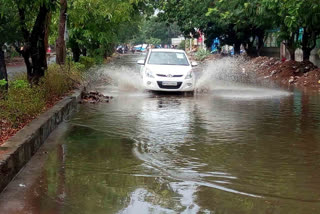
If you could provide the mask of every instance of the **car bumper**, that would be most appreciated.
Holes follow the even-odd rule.
[[[150,78],[145,78],[143,81],[143,85],[146,90],[155,91],[177,92],[190,92],[195,90],[195,81],[192,77],[192,79],[182,79],[171,81],[168,82],[177,82],[177,86],[168,86],[162,85],[163,82],[169,80]]]

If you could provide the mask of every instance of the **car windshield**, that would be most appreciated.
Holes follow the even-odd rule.
[[[189,66],[189,63],[186,56],[183,52],[152,52],[149,59],[148,64],[159,65],[176,65]]]

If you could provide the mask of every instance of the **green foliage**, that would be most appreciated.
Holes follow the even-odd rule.
[[[96,63],[96,59],[94,58],[83,56],[81,56],[80,59],[79,63],[80,63],[85,66],[85,69],[87,69],[95,65]]]
[[[111,55],[114,50],[115,44],[126,43],[133,39],[135,35],[139,33],[139,25],[143,17],[143,12],[150,12],[150,8],[144,0],[125,0],[121,1],[105,0],[75,0],[73,1],[69,1],[68,16],[68,23],[69,39],[68,46],[74,50],[77,48],[86,49],[88,56],[98,59],[98,63],[101,63],[101,57],[106,57]]]
[[[0,80],[0,88],[6,86],[7,82],[4,78],[3,80]]]
[[[206,34],[206,45],[211,46],[213,40],[217,37],[221,40],[222,44],[235,45],[239,47],[242,43],[246,49],[248,54],[255,52],[263,47],[263,42],[268,30],[280,29],[279,37],[280,41],[287,40],[287,44],[293,50],[300,46],[314,47],[316,38],[319,38],[320,32],[320,5],[318,0],[309,0],[305,1],[295,0],[287,0],[285,1],[273,0],[186,0],[182,1],[170,0],[159,0],[154,2],[155,7],[161,11],[158,15],[161,20],[170,23],[176,22],[187,37],[191,35],[198,38],[197,28]],[[297,33],[301,28],[305,29],[303,35],[306,41],[303,43],[296,38]]]
[[[0,80],[0,100],[4,98],[6,95],[7,82],[4,78],[3,80]]]
[[[7,43],[9,44],[16,41],[16,40],[20,40],[21,38],[20,30],[18,26],[19,21],[17,13],[17,9],[15,6],[13,1],[9,0],[0,0],[0,36],[0,48],[3,44]]]
[[[10,58],[18,57],[19,55],[19,53],[17,51],[13,50],[14,51],[10,51]]]
[[[21,88],[9,87],[8,93],[5,100],[0,100],[0,109],[2,109],[2,113],[1,117],[8,122],[15,128],[19,126],[19,124],[23,123],[36,115],[42,111],[45,106],[45,102],[43,92],[40,88],[36,87],[31,88],[30,86]]]
[[[148,39],[145,41],[149,44],[157,45],[161,44],[161,39],[157,38],[154,38],[152,37]]]
[[[155,7],[159,9],[158,17],[162,20],[167,23],[177,23],[183,33],[186,37],[190,37],[191,32],[194,36],[198,36],[195,28],[204,29],[207,25],[209,21],[205,14],[207,13],[209,7],[212,3],[212,0],[185,0],[181,1],[171,0],[159,0],[154,2]]]
[[[139,32],[138,35],[131,41],[136,44],[148,43],[153,44],[171,44],[171,38],[174,38],[179,36],[182,34],[180,30],[178,25],[174,22],[175,23],[169,23],[169,24],[165,21],[163,21],[157,17],[150,17],[152,18],[146,20],[141,23],[141,27]],[[150,42],[150,40],[154,39],[155,38],[159,39],[160,40]]]
[[[85,65],[82,64],[78,62],[72,62],[72,63],[75,68],[76,69],[80,71],[85,71],[86,69]]]
[[[179,44],[178,49],[185,50],[186,46],[186,40],[181,40],[183,41]]]
[[[63,66],[61,66],[54,64],[49,66],[48,71],[44,77],[40,81],[39,85],[31,87],[27,81],[25,76],[18,75],[9,85],[9,90],[4,100],[0,100],[0,117],[10,124],[15,128],[35,117],[40,113],[45,110],[46,104],[54,103],[60,98],[68,93],[72,89],[81,84],[85,74],[79,67],[84,67],[84,65],[77,63]]]
[[[98,56],[94,57],[94,62],[93,67],[96,63],[96,65],[100,65],[103,64],[104,60],[103,56]]]
[[[12,82],[11,82],[10,86],[14,89],[25,89],[29,87],[29,83],[25,80],[21,79],[18,79],[16,80]]]
[[[285,40],[288,48],[291,53],[295,53],[294,52],[296,48],[302,48],[304,52],[307,51],[311,51],[315,47],[317,38],[319,38],[320,34],[320,8],[319,1],[315,0],[302,1],[294,0],[281,1],[273,0],[263,0],[262,3],[269,11],[275,21],[276,25],[280,28],[279,37],[281,41]],[[301,29],[303,29],[302,38],[299,38]]]
[[[210,54],[210,52],[204,49],[202,49],[198,50],[195,54],[195,59],[199,61],[202,61],[206,59]]]
[[[60,66],[55,64],[49,66],[48,71],[45,76],[41,79],[40,86],[45,96],[45,100],[49,100],[54,97],[58,98],[64,95],[76,86],[74,85],[77,84],[81,82],[81,71],[76,68],[77,67]]]

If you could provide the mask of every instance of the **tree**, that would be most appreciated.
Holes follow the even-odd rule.
[[[210,47],[214,38],[219,37],[223,44],[234,45],[234,49],[236,54],[240,52],[240,44],[244,46],[248,55],[257,56],[264,45],[264,40],[267,30],[279,29],[279,39],[284,40],[293,60],[296,48],[301,47],[303,51],[304,60],[308,60],[310,55],[311,50],[315,47],[316,41],[320,33],[320,5],[318,0],[306,0],[302,1],[296,0],[288,0],[284,1],[274,0],[188,0],[181,1],[171,0],[159,0],[154,2],[155,7],[162,11],[158,14],[159,18],[169,23],[177,22],[186,37],[191,34],[195,37],[197,37],[196,29],[205,32],[207,39],[206,44]],[[299,34],[303,28],[303,34],[302,39],[299,39]]]
[[[291,56],[291,60],[295,60],[295,50],[300,47],[302,48],[303,52],[303,60],[309,60],[310,54],[314,48],[316,44],[316,40],[319,36],[320,32],[320,8],[319,1],[315,0],[303,0],[305,1],[293,0],[282,1],[274,0],[263,0],[262,4],[269,8],[271,12],[277,21],[277,24],[280,28],[279,38],[285,41],[286,46],[289,51]],[[302,40],[299,39],[300,32],[302,32]]]
[[[212,0],[186,0],[182,1],[170,0],[159,0],[153,2],[155,8],[159,9],[160,12],[158,14],[159,19],[167,23],[171,24],[175,23],[179,26],[181,31],[185,37],[190,37],[190,33],[195,37],[199,36],[196,29],[199,29],[201,31],[205,30],[208,25],[210,21],[206,14],[210,5],[212,5]]]
[[[319,1],[311,0],[307,1],[302,1],[302,3],[300,7],[299,8],[299,17],[301,20],[301,26],[303,29],[303,36],[301,46],[303,53],[303,59],[304,61],[308,61],[310,57],[311,53],[311,52],[315,47],[317,38],[319,38],[320,34],[320,6]]]
[[[295,9],[304,1],[290,0],[286,1],[270,0],[263,0],[262,5],[269,9],[270,13],[275,17],[276,23],[280,30],[279,35],[279,40],[284,41],[287,49],[289,50],[291,60],[295,60],[295,51],[299,46],[298,41],[300,24],[295,17],[298,17],[298,10]]]
[[[3,91],[8,89],[8,80],[6,66],[5,62],[4,51],[3,51],[1,47],[0,49],[0,81],[5,81],[5,84],[0,84],[0,95],[2,92]],[[0,44],[0,45],[2,48],[3,44]],[[0,97],[1,99],[1,95]]]
[[[145,41],[149,44],[157,45],[161,44],[161,39],[157,38],[150,37],[150,38]]]
[[[141,23],[141,27],[137,37],[133,40],[135,44],[147,43],[145,42],[152,44],[163,44],[161,45],[170,44],[171,42],[171,38],[175,38],[181,35],[182,33],[179,28],[179,26],[175,23],[168,23],[159,19],[159,17],[154,16],[145,20]],[[146,41],[149,40],[153,38],[157,38],[161,41],[156,41],[156,43]]]
[[[27,69],[27,73],[28,81],[32,84],[38,84],[40,78],[44,75],[47,68],[46,51],[46,32],[48,32],[49,20],[48,16],[49,16],[51,12],[55,10],[57,2],[56,0],[35,0],[31,2],[23,1],[13,0],[17,9],[19,17],[19,26],[22,33],[23,39],[23,44],[22,48],[16,47],[16,50],[23,56]]]
[[[215,34],[220,34],[220,39],[228,44],[234,44],[235,53],[240,53],[240,45],[242,44],[246,50],[247,54],[251,56],[256,56],[260,55],[260,51],[264,44],[264,39],[266,34],[265,31],[275,27],[275,23],[272,16],[267,8],[261,5],[261,1],[257,0],[233,0],[231,1],[221,0],[219,1],[215,1],[209,9],[207,16],[209,16],[212,23],[214,23],[210,25],[216,25],[220,26]]]
[[[136,33],[138,33],[138,24],[143,14],[144,10],[149,10],[149,8],[143,0],[138,0],[134,1],[130,0],[117,1],[109,0],[75,0],[70,2],[68,10],[68,20],[69,38],[68,47],[70,47],[73,53],[73,57],[75,61],[79,60],[81,53],[90,55],[91,56],[104,57],[109,56],[114,50],[114,48],[117,43],[126,42],[133,38]]]
[[[65,64],[66,54],[66,50],[65,33],[66,29],[67,11],[67,0],[60,0],[60,15],[58,33],[58,38],[56,42],[56,63],[61,65]]]
[[[0,62],[0,81],[5,79],[6,83],[2,88],[6,90],[8,87],[8,80],[6,66],[4,52],[3,48],[5,44],[10,44],[14,42],[20,38],[19,35],[19,29],[15,26],[18,24],[18,20],[16,15],[15,15],[17,11],[16,12],[14,8],[12,2],[5,1],[1,0],[0,3],[2,5],[0,9]]]

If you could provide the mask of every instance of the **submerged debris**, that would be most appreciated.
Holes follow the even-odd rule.
[[[106,102],[106,103],[110,102],[111,98],[112,99],[114,98],[111,96],[106,96],[96,91],[97,92],[83,92],[81,96],[82,100],[81,99],[80,104],[85,103],[95,104],[101,102]]]
[[[195,93],[198,94],[205,94],[209,93],[209,88],[207,87],[203,87],[199,88],[196,88]]]

